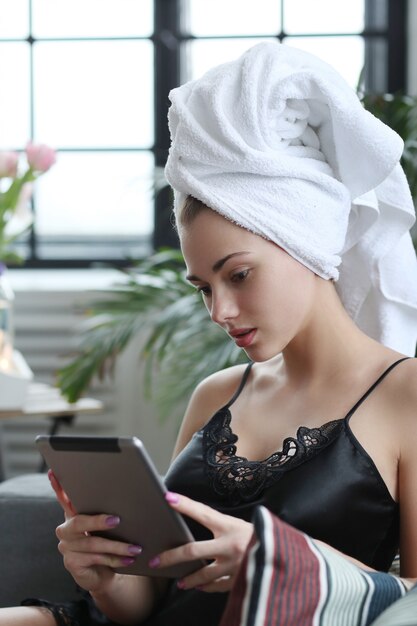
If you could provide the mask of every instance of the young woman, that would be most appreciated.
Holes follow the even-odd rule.
[[[260,44],[234,62],[214,69],[201,79],[173,91],[170,121],[173,142],[166,172],[176,192],[176,220],[189,280],[200,293],[211,317],[249,357],[249,364],[223,370],[200,383],[189,403],[166,480],[170,505],[189,518],[196,542],[153,557],[154,569],[192,558],[207,558],[208,565],[180,581],[118,575],[111,568],[131,562],[142,548],[89,535],[119,522],[115,517],[74,515],[69,501],[52,475],[51,480],[65,513],[65,522],[56,530],[65,566],[93,601],[56,607],[34,606],[0,610],[0,625],[105,624],[103,614],[118,624],[173,625],[217,625],[252,533],[251,519],[255,507],[262,504],[284,520],[343,554],[345,558],[368,569],[387,571],[398,548],[401,556],[401,574],[410,586],[417,577],[417,457],[414,450],[417,439],[417,362],[413,358],[416,339],[416,260],[407,231],[412,222],[413,206],[399,165],[398,138],[361,108],[354,95],[332,69],[313,57],[279,44]]]

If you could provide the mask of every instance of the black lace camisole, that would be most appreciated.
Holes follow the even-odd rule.
[[[378,570],[388,570],[397,551],[399,538],[399,515],[398,506],[391,496],[373,461],[352,433],[349,422],[355,411],[383,380],[393,368],[406,359],[400,359],[389,367],[356,403],[344,418],[331,421],[318,428],[299,427],[295,437],[289,437],[284,440],[281,450],[262,461],[251,461],[236,455],[237,437],[231,429],[231,407],[245,386],[252,364],[248,365],[238,390],[228,404],[221,408],[193,438],[171,466],[166,478],[168,488],[205,503],[225,513],[249,520],[255,506],[263,504],[282,519],[315,538],[320,539],[349,555]],[[194,535],[198,540],[207,537],[207,530],[190,522]]]
[[[318,428],[300,427],[295,437],[289,437],[284,440],[281,450],[262,461],[251,461],[236,455],[237,438],[231,427],[231,407],[245,386],[252,364],[248,365],[237,391],[229,402],[212,416],[204,427],[198,431],[172,464],[166,477],[166,484],[169,490],[187,495],[220,511],[250,521],[254,508],[259,505],[264,505],[281,518],[314,538],[322,540],[343,552],[380,571],[388,570],[397,551],[399,542],[399,506],[393,499],[373,461],[352,433],[348,423],[355,411],[403,358],[393,363],[363,395],[344,418],[333,420]],[[174,584],[160,611],[147,622],[147,626],[162,626],[168,624],[178,626],[212,626],[218,623],[228,595],[206,593],[195,590],[179,591]],[[191,520],[187,520],[196,540],[208,539],[211,532]]]

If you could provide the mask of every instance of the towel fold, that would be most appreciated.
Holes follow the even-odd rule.
[[[416,217],[407,181],[399,163],[404,143],[398,135],[363,108],[356,94],[332,67],[312,55],[282,44],[269,42],[256,45],[235,61],[215,67],[200,78],[171,91],[169,117],[172,142],[165,174],[175,193],[175,210],[179,211],[187,195],[192,195],[233,222],[276,243],[321,277],[336,280],[336,287],[346,309],[353,319],[367,334],[392,348],[409,355],[414,355],[417,337],[417,262],[409,231]]]

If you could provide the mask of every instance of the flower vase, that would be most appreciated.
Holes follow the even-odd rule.
[[[8,278],[6,266],[0,262],[0,369],[7,369],[8,364],[12,362],[14,335],[13,313],[14,299],[14,293]]]
[[[14,294],[7,275],[7,270],[4,264],[0,263],[0,411],[15,410],[22,409],[26,399],[29,382],[33,378],[33,374],[20,352],[14,350],[14,326],[13,322]]]

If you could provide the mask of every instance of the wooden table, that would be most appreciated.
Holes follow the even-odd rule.
[[[71,425],[74,421],[77,415],[92,414],[102,411],[104,405],[101,401],[91,398],[82,398],[74,403],[68,403],[61,394],[58,388],[42,383],[30,383],[26,400],[22,409],[0,409],[0,420],[27,417],[47,417],[52,421],[49,430],[50,435],[56,434],[62,424]],[[3,468],[0,449],[0,481],[4,479]],[[46,469],[44,463],[42,463],[40,470]]]

